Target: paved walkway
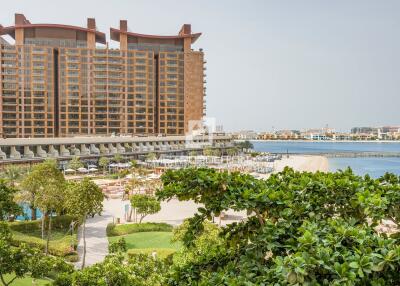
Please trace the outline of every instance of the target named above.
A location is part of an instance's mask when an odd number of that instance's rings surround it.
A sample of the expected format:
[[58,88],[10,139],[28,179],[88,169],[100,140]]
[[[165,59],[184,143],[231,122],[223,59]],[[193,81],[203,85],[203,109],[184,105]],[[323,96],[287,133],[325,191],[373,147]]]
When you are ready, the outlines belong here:
[[[108,253],[108,241],[106,233],[107,224],[113,221],[113,216],[109,209],[105,209],[101,216],[96,215],[94,218],[88,218],[86,222],[86,259],[85,266],[89,266],[102,261]],[[78,249],[79,261],[74,265],[78,268],[82,268],[81,267],[83,252],[83,247],[82,230],[80,227],[78,234],[79,241],[78,242]]]
[[[103,201],[104,210],[102,215],[87,219],[86,226],[86,243],[87,247],[86,258],[86,267],[102,261],[108,253],[108,241],[106,233],[107,224],[118,218],[120,219],[121,223],[125,223],[124,212],[125,214],[125,205],[130,203],[127,201],[123,201],[119,199],[111,199]],[[144,222],[164,222],[174,225],[178,225],[182,223],[184,219],[191,217],[197,212],[198,205],[191,201],[181,202],[176,199],[173,199],[167,202],[161,202],[161,211],[157,214],[145,216]],[[228,211],[226,217],[223,221],[219,221],[222,225],[243,219],[247,214],[244,212],[238,212]],[[79,239],[78,246],[78,252],[80,261],[75,264],[76,268],[80,268],[82,262],[83,248],[83,240],[81,236],[81,228],[78,234]],[[215,221],[218,223],[218,219]]]

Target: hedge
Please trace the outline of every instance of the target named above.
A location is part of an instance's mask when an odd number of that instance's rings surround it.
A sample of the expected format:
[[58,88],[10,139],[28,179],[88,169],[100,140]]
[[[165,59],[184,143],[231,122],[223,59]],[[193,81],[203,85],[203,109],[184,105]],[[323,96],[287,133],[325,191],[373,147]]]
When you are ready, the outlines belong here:
[[[71,216],[57,216],[52,218],[52,231],[54,236],[57,233],[65,234],[62,238],[49,241],[49,254],[57,256],[72,256],[71,259],[75,260],[77,241],[77,235],[75,231],[72,236],[69,234],[70,225],[73,219]],[[37,234],[41,229],[42,220],[36,220],[34,221],[18,221],[9,223],[10,228],[13,232],[12,245],[17,246],[23,243],[31,247],[34,247],[43,250],[45,249],[46,241],[37,236]],[[71,249],[71,239],[72,241],[73,249]],[[47,220],[44,225],[47,226]]]
[[[9,226],[12,231],[15,231],[25,233],[29,233],[35,231],[40,230],[42,222],[39,218],[39,220],[29,221],[18,221],[9,223]],[[65,215],[61,216],[57,216],[53,217],[51,222],[53,231],[54,230],[63,230],[67,231],[70,227],[71,222],[73,221],[73,217]],[[48,218],[45,218],[45,225],[47,228],[47,222]]]
[[159,231],[170,232],[173,230],[173,226],[166,223],[155,223],[150,222],[146,223],[134,223],[130,224],[118,225],[111,223],[107,225],[107,236],[118,236],[139,232],[146,232]]
[[[77,244],[77,236],[75,233],[73,236],[67,235],[61,239],[49,241],[49,253],[52,255],[59,256],[63,257],[64,256],[75,254],[77,252],[75,251]],[[12,238],[12,245],[17,246],[23,243],[31,247],[40,249],[44,251],[47,241],[35,236],[30,236],[25,233],[15,232],[14,230]],[[71,238],[72,240],[73,247],[71,250]]]

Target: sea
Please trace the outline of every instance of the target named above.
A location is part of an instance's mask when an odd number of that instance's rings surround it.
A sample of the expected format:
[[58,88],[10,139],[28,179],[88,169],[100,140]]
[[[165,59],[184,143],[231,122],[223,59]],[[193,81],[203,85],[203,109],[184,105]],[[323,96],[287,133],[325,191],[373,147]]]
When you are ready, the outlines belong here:
[[[252,141],[255,151],[263,152],[300,154],[341,153],[368,152],[391,153],[400,153],[400,142],[347,142],[303,141]],[[356,174],[363,175],[368,174],[373,177],[379,177],[383,175],[387,172],[393,173],[400,176],[400,157],[333,157],[335,158],[328,157],[330,171],[334,171],[351,167]]]

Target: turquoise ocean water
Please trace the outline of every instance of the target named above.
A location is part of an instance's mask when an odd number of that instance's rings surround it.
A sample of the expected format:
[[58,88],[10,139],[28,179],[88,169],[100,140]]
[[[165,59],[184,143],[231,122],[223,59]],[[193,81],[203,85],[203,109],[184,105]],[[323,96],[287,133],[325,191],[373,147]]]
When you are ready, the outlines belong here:
[[[276,153],[288,153],[306,154],[329,153],[364,152],[400,152],[400,143],[366,142],[307,142],[285,141],[253,141],[254,149],[258,151]],[[354,170],[354,172],[360,175],[368,174],[374,177],[378,177],[382,175],[386,172],[394,173],[400,176],[400,157],[386,157],[378,158],[374,157],[366,158],[328,158],[329,162],[329,169],[333,171],[350,167]]]

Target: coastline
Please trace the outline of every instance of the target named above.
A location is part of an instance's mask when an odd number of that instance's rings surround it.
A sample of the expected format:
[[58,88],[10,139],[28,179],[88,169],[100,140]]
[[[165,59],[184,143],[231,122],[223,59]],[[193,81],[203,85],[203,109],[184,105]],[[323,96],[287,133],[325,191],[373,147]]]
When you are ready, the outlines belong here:
[[286,156],[282,156],[282,159],[274,162],[274,172],[279,172],[283,170],[287,166],[292,168],[297,171],[318,172],[316,171],[329,172],[329,165],[328,158],[324,156],[314,155],[291,155],[287,158]]
[[303,139],[295,140],[288,140],[278,139],[274,140],[268,139],[251,139],[247,140],[243,139],[236,139],[233,141],[240,141],[261,142],[292,142],[313,143],[387,143],[400,144],[400,140],[307,140]]

